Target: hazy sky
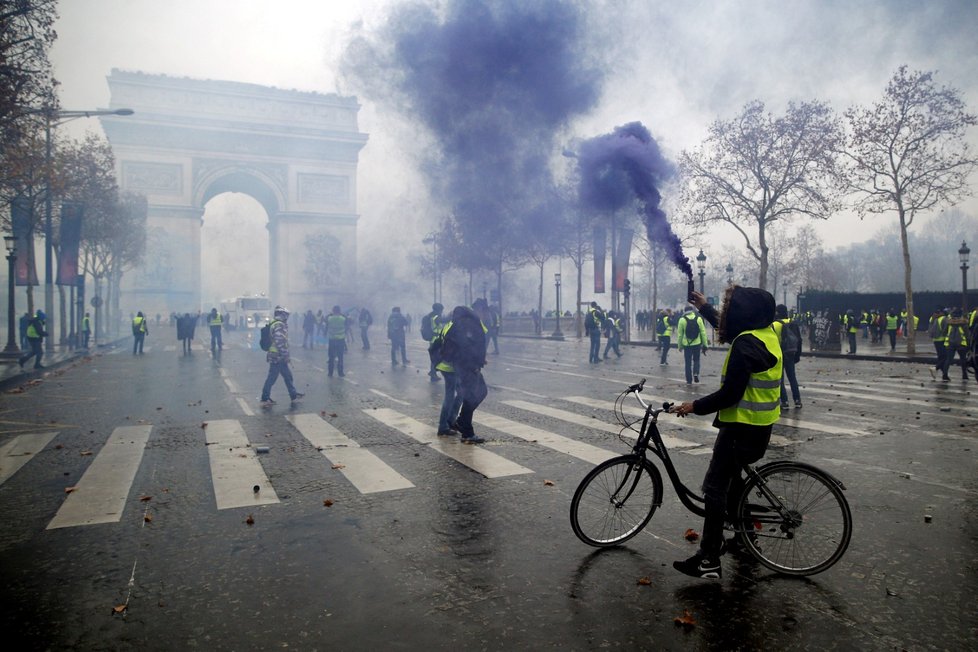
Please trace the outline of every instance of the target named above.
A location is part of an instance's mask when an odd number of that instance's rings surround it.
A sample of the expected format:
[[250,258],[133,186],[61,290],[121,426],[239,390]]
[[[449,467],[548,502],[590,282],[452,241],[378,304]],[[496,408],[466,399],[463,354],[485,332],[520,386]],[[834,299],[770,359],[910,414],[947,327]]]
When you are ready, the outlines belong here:
[[[698,1],[606,0],[587,3],[599,18],[595,38],[604,39],[611,73],[597,110],[574,123],[572,137],[589,138],[636,119],[648,127],[668,157],[700,143],[713,119],[733,117],[748,100],[760,99],[777,112],[790,100],[825,99],[837,110],[876,99],[898,66],[939,71],[938,82],[959,88],[973,112],[978,112],[978,3],[974,0],[808,0]],[[105,78],[112,68],[199,78],[231,80],[312,91],[350,93],[338,79],[336,62],[353,30],[376,30],[387,14],[392,1],[306,0],[62,0],[53,57],[64,109],[83,109],[108,106],[109,94]],[[359,129],[371,135],[360,164],[359,209],[366,232],[405,207],[418,207],[418,226],[424,228],[424,194],[412,168],[414,139],[407,137],[403,124],[392,118],[391,109],[364,102]],[[830,246],[863,239],[895,218],[876,218],[854,226],[833,219],[818,229]],[[978,216],[978,200],[972,199],[961,208]]]

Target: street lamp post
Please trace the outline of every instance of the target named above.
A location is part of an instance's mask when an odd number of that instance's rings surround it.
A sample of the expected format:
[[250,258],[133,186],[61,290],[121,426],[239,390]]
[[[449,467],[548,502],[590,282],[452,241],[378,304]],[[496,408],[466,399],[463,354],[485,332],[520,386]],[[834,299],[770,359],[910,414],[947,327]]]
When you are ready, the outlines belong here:
[[696,257],[699,273],[700,284],[699,285],[700,293],[705,295],[704,287],[705,267],[705,263],[707,258],[702,249],[701,249]]
[[15,338],[15,272],[16,250],[16,238],[12,235],[4,236],[5,247],[7,252],[8,270],[8,340],[3,352],[3,357],[19,357],[20,351]]
[[556,317],[556,323],[555,330],[552,335],[552,339],[563,340],[564,337],[560,327],[561,305],[561,297],[560,293],[561,285],[561,273],[554,273],[556,298],[556,309],[555,313]]
[[726,270],[728,278],[727,280],[728,286],[733,284],[733,275],[734,269],[731,263],[727,263]]
[[[51,128],[75,119],[110,115],[125,116],[131,115],[135,112],[127,107],[113,110],[95,110],[85,111],[44,108],[26,112],[45,115],[45,174],[46,178],[44,235],[45,239],[45,312],[47,316],[48,331],[53,333],[54,319],[53,296],[53,257],[52,234],[52,194],[51,190],[52,182],[52,147]],[[50,352],[52,345],[52,337],[47,337],[45,341],[45,349]]]
[[967,273],[970,250],[963,240],[962,245],[958,252],[961,264],[962,278],[962,311],[967,314]]

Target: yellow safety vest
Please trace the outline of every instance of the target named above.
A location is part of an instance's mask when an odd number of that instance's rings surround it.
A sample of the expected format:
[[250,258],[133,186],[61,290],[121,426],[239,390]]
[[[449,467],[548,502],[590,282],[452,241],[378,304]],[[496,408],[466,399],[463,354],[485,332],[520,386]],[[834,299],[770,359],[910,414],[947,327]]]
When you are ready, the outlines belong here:
[[222,317],[220,313],[215,313],[213,317],[210,318],[209,323],[210,326],[221,326],[223,322]]
[[136,316],[133,320],[133,326],[134,332],[139,333],[146,333],[145,324],[145,318]]
[[[761,426],[771,425],[780,418],[780,391],[782,375],[782,354],[778,335],[772,326],[739,333],[738,338],[746,334],[754,335],[763,343],[767,351],[777,359],[776,364],[769,369],[756,373],[752,373],[743,397],[736,405],[720,410],[717,419],[722,422],[747,424]],[[721,371],[721,384],[725,378],[726,370],[735,339],[725,359]]]

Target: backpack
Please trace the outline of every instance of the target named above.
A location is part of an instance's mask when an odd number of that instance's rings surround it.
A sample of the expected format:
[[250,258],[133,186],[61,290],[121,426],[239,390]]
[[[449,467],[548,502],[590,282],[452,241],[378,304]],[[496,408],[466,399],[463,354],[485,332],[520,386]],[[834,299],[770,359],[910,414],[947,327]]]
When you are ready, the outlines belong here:
[[600,330],[604,324],[605,318],[604,312],[600,308],[596,308],[589,311],[587,323],[589,332],[595,329]]
[[794,355],[800,350],[801,338],[800,331],[796,323],[790,322],[783,322],[781,330],[781,337],[780,341],[783,354],[789,354]]
[[271,326],[271,322],[269,322],[260,329],[259,347],[264,351],[269,351],[272,344],[272,339],[270,330]]
[[453,314],[452,325],[444,335],[440,350],[441,358],[453,366],[458,371],[482,369],[486,362],[486,334],[481,321],[473,311],[467,309],[461,314],[457,316]]
[[699,338],[700,331],[697,318],[694,316],[691,320],[687,315],[683,319],[685,320],[684,329],[685,338],[689,342],[693,342]]
[[428,341],[432,341],[434,334],[433,320],[434,320],[435,313],[429,313],[422,319],[420,332],[423,340]]
[[656,330],[657,334],[661,335],[665,333],[667,327],[666,323],[668,318],[664,315],[657,319],[657,323]]

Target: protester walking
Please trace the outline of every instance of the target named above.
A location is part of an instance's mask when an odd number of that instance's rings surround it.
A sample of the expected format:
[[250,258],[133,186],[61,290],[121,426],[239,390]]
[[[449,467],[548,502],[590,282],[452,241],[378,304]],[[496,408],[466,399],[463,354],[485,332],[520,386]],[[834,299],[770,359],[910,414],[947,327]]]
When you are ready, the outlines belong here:
[[373,322],[372,314],[366,307],[362,307],[359,313],[358,320],[362,344],[362,350],[370,350],[370,345],[368,331]]
[[657,317],[656,331],[658,335],[658,339],[660,351],[660,366],[668,366],[667,358],[671,345],[671,339],[674,327],[674,322],[671,308],[667,309]]
[[699,383],[700,361],[701,352],[705,349],[707,345],[705,324],[702,317],[690,308],[677,320],[678,348],[683,352],[685,367],[686,384]]
[[946,351],[942,376],[942,381],[950,381],[948,373],[957,353],[960,358],[960,363],[963,380],[968,380],[968,363],[967,359],[969,340],[968,320],[964,316],[961,308],[955,308],[946,322],[944,331],[945,335],[944,343]]
[[89,348],[91,335],[91,326],[90,313],[86,312],[83,318],[82,323],[83,345],[86,350]]
[[[444,307],[441,303],[436,302],[432,304],[432,310],[422,318],[420,331],[422,339],[427,342],[432,342],[441,329],[442,314]],[[430,359],[430,366],[428,374],[431,382],[436,382],[439,380],[434,359]]]
[[28,324],[25,330],[27,341],[30,351],[18,359],[20,368],[23,369],[26,362],[33,358],[35,358],[34,369],[43,369],[44,367],[41,363],[43,355],[43,350],[42,346],[43,338],[48,335],[45,329],[46,315],[42,310],[38,309],[32,318],[28,320]]
[[944,376],[944,362],[946,354],[945,339],[946,335],[945,330],[945,324],[947,317],[944,309],[938,306],[930,318],[928,329],[928,335],[931,339],[933,343],[937,357],[936,364],[930,371],[932,378],[936,378],[936,373],[939,372]]
[[800,330],[797,324],[789,317],[786,306],[778,304],[775,310],[775,319],[773,325],[778,336],[782,352],[783,372],[780,385],[780,398],[782,410],[788,409],[789,405],[785,382],[785,378],[787,378],[795,408],[800,409],[802,405],[798,383],[795,370],[795,366],[800,360],[802,348],[802,339]]
[[333,377],[334,366],[340,377],[344,377],[344,354],[346,346],[346,337],[347,319],[341,312],[340,305],[334,305],[331,313],[326,320],[326,330],[328,345],[328,376]]
[[440,324],[432,339],[429,349],[429,356],[437,371],[441,373],[444,380],[444,397],[439,416],[437,436],[456,436],[461,437],[461,433],[455,427],[462,404],[462,398],[458,391],[457,375],[453,364],[443,357],[442,346],[446,334],[452,326],[453,321],[449,320]]
[[222,331],[223,325],[223,318],[216,308],[212,308],[208,318],[208,324],[210,332],[210,346],[212,353],[221,351],[223,348]]
[[455,429],[460,433],[462,442],[468,444],[477,444],[484,443],[485,439],[476,435],[473,426],[473,414],[488,394],[488,388],[481,372],[486,363],[487,342],[486,337],[488,330],[473,310],[465,306],[457,306],[453,311],[451,321],[442,332],[441,358],[451,366],[456,374],[456,390],[461,402],[459,413],[455,423]]
[[618,314],[614,311],[609,311],[605,323],[605,333],[607,340],[603,355],[603,359],[607,360],[609,350],[613,350],[618,358],[622,357],[619,346],[620,342],[621,333],[623,329]]
[[148,324],[143,314],[140,310],[132,320],[132,330],[134,338],[133,349],[133,355],[143,355],[143,350],[144,340],[148,333]]
[[262,408],[268,408],[277,403],[270,397],[270,392],[278,377],[282,377],[293,404],[305,395],[297,391],[294,386],[292,373],[289,367],[290,359],[287,321],[290,313],[287,308],[276,306],[273,313],[273,318],[269,325],[269,332],[271,340],[266,356],[266,360],[269,364],[269,370],[262,391],[260,399]]
[[605,318],[605,314],[595,301],[592,301],[585,318],[585,331],[589,338],[590,345],[589,350],[589,363],[597,363],[601,362],[600,352],[601,334]]
[[407,322],[405,318],[401,313],[400,307],[394,307],[387,321],[387,330],[388,338],[391,343],[391,363],[392,367],[397,367],[397,354],[400,353],[402,363],[405,367],[408,363],[406,355],[406,336]]

